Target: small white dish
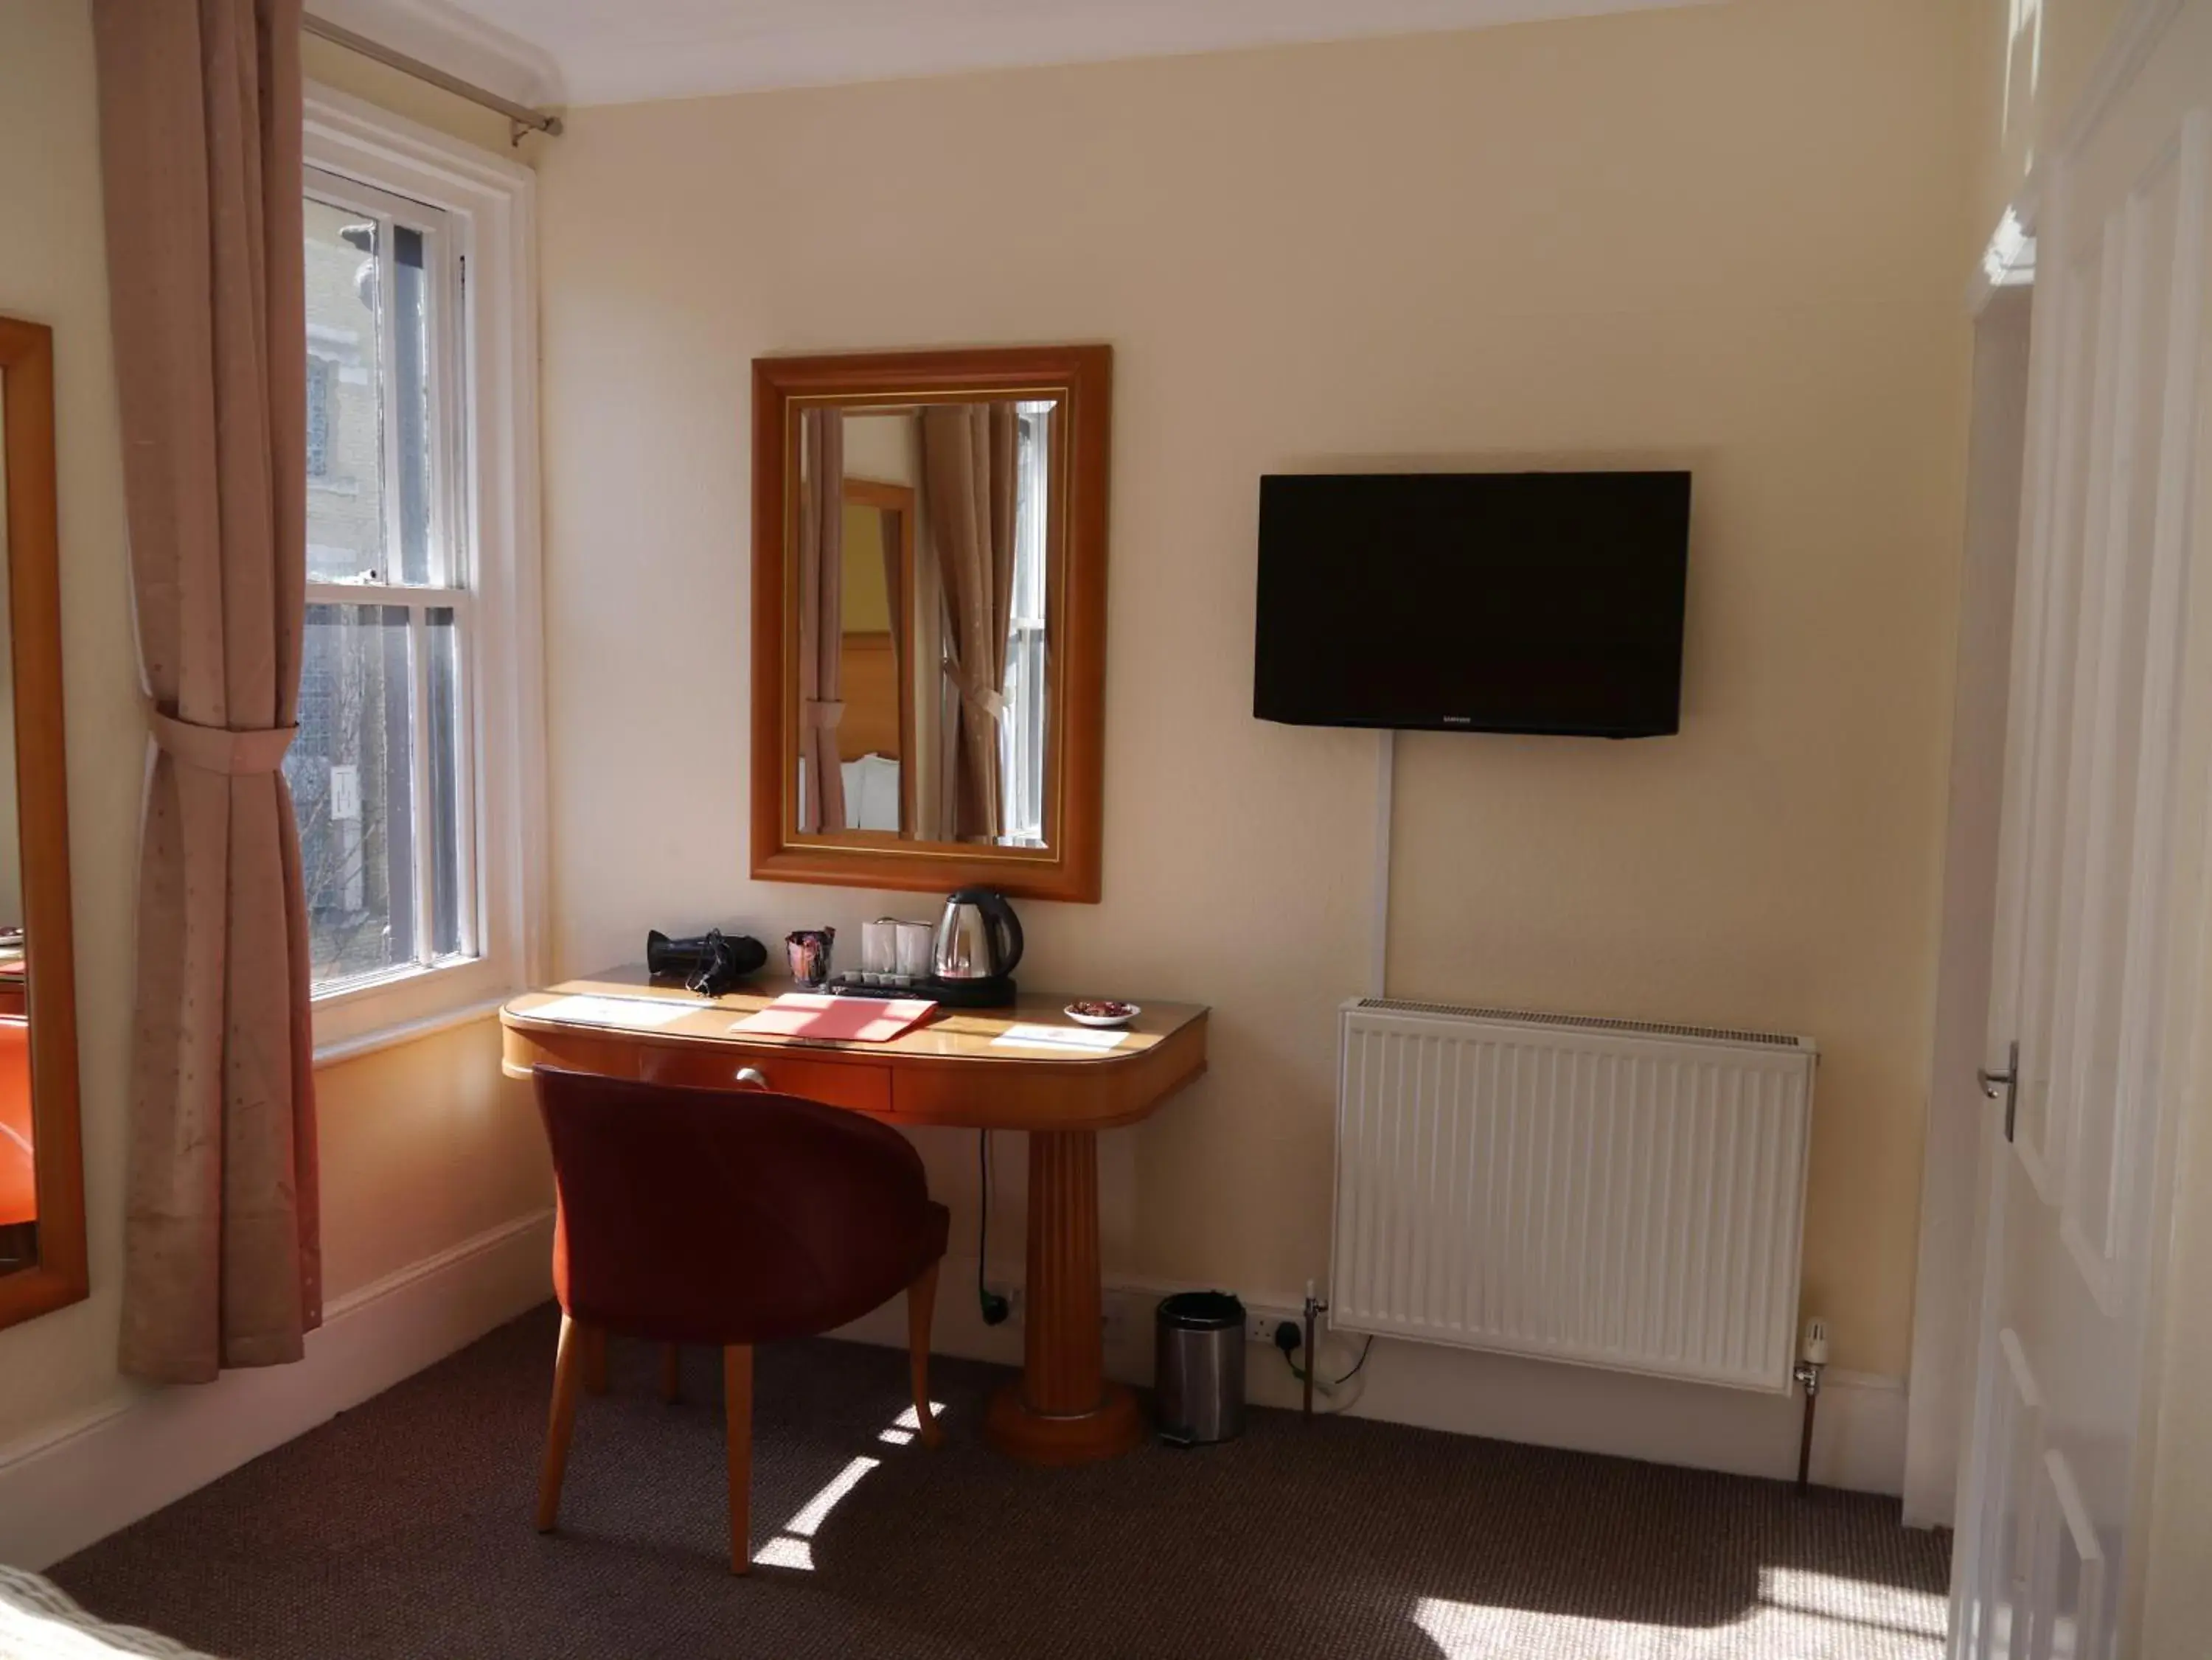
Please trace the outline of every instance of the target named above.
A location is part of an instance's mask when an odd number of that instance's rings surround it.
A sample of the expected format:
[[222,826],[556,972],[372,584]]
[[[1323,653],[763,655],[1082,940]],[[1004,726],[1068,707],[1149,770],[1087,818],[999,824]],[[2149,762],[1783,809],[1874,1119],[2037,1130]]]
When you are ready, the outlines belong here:
[[1082,1026],[1096,1028],[1109,1029],[1126,1027],[1141,1014],[1141,1006],[1116,1000],[1095,999],[1083,1000],[1085,1003],[1102,1006],[1111,1012],[1083,1012],[1084,1003],[1069,1004],[1063,1011],[1066,1017]]

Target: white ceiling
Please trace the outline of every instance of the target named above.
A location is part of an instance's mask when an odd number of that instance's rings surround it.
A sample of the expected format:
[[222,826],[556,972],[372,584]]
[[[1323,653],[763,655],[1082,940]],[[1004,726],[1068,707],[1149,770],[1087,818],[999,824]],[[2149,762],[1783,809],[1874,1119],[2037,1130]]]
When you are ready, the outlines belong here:
[[1696,3],[1699,0],[308,0],[308,9],[511,96],[550,104],[617,103],[793,86],[922,76],[972,70],[1176,54],[1255,45],[1447,30]]

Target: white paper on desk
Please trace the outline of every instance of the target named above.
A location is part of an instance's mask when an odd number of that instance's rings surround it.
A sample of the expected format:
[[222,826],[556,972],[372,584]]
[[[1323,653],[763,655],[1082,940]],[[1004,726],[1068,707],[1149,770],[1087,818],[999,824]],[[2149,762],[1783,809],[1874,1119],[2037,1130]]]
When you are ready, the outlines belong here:
[[1102,1053],[1117,1048],[1129,1034],[1126,1031],[1017,1023],[993,1039],[993,1046],[1026,1047],[1078,1053]]
[[709,1003],[572,994],[526,1011],[524,1017],[635,1029],[651,1029],[668,1026],[696,1012],[716,1007]]

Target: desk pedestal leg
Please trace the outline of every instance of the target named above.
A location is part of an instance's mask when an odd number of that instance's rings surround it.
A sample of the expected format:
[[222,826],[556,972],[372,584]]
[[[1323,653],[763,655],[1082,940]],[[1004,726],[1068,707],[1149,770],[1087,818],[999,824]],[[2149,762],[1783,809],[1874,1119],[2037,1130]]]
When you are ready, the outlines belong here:
[[1096,1133],[1091,1131],[1030,1132],[1029,1167],[1025,1364],[1022,1378],[1004,1387],[989,1404],[986,1433],[994,1447],[1024,1463],[1064,1466],[1117,1456],[1136,1445],[1145,1432],[1142,1417],[1129,1390],[1103,1379]]

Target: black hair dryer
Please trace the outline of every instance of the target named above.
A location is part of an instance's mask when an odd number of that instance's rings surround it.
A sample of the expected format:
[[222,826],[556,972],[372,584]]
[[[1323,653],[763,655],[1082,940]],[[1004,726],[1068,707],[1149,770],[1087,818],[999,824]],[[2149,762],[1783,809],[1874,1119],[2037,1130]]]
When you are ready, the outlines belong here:
[[758,941],[748,936],[726,936],[717,928],[696,937],[673,939],[657,930],[649,930],[646,957],[648,971],[654,978],[680,978],[687,990],[706,997],[720,997],[762,967],[767,960],[767,948]]

